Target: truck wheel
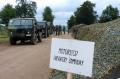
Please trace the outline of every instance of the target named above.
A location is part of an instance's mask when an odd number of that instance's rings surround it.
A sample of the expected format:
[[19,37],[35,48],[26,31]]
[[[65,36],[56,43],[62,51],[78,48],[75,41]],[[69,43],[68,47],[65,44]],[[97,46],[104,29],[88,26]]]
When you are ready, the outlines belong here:
[[48,37],[47,34],[47,30],[45,30],[45,36],[43,37],[47,38]]
[[38,35],[34,34],[31,39],[31,43],[34,45],[37,44],[37,36]]
[[48,30],[47,35],[49,38],[49,32]]
[[47,38],[47,33],[45,33],[44,36],[44,38]]
[[42,33],[40,31],[38,34],[38,42],[42,42]]
[[24,44],[26,42],[23,40],[21,40],[21,44]]
[[16,45],[16,40],[14,40],[14,39],[10,37],[10,44],[12,45]]

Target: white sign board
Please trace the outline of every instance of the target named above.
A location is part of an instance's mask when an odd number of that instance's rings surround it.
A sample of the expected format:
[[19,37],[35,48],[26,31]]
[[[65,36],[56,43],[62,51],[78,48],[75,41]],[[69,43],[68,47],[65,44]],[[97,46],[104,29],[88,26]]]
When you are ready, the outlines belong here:
[[94,48],[94,42],[80,41],[76,40],[64,39],[52,38],[51,52],[50,63],[50,68],[64,71],[78,74],[87,76],[91,77],[92,75],[93,60]]

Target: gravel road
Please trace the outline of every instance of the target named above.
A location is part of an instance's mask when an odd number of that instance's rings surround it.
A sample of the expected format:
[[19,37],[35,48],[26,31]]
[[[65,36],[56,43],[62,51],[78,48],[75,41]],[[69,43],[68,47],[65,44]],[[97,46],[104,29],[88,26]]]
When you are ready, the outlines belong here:
[[48,79],[49,74],[51,70],[49,67],[50,52],[51,44],[51,39],[52,37],[63,38],[71,38],[71,36],[66,34],[67,35],[55,36],[54,35],[46,39],[42,39],[44,40],[42,42],[37,44],[38,45],[27,45],[29,44],[23,45],[18,45],[12,46],[8,44],[10,43],[0,43],[0,79]]

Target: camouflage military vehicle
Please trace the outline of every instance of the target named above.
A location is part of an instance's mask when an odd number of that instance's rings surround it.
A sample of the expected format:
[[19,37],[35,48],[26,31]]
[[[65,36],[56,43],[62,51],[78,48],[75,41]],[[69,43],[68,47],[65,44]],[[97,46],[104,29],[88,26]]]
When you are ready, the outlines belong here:
[[36,44],[38,42],[36,41],[41,42],[42,40],[42,34],[41,30],[38,30],[37,26],[37,22],[35,18],[14,18],[16,19],[11,19],[9,22],[8,27],[10,38],[10,44],[12,45],[16,44],[17,41],[21,41],[23,43],[28,40],[33,44]]
[[50,30],[51,27],[50,22],[42,21],[41,22],[37,22],[37,25],[40,30],[42,29],[42,36],[46,38],[50,36],[49,35],[51,34],[51,28]]

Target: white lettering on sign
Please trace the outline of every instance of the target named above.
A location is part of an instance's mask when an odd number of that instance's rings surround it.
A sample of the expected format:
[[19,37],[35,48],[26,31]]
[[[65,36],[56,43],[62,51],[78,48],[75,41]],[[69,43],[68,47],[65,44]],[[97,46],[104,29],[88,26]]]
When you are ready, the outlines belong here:
[[51,50],[50,64],[50,68],[51,68],[64,71],[78,74],[87,76],[91,77],[92,75],[93,60],[94,48],[94,42],[82,41],[67,39],[62,39],[54,38],[52,39]]

